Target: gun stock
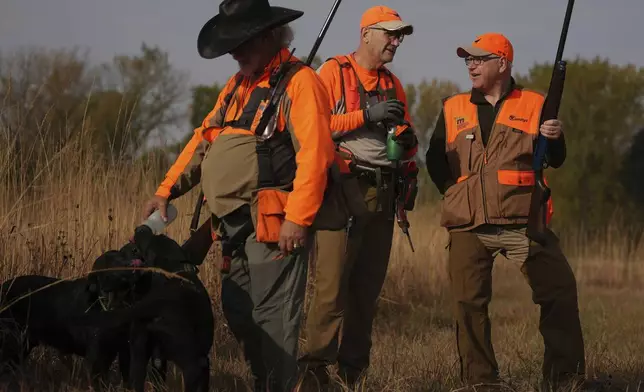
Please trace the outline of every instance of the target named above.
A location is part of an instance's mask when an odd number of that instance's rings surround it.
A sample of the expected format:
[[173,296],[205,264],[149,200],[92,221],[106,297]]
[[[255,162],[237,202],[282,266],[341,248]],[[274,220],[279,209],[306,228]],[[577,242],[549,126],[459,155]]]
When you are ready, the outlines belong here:
[[[543,171],[547,166],[547,154],[548,140],[539,133],[534,151],[532,168],[535,174],[535,184],[531,197],[527,228],[527,236],[532,240],[545,245],[547,224],[546,220],[548,200],[551,196],[551,191],[545,182]],[[561,59],[562,57],[574,2],[574,0],[569,0],[563,25],[548,92],[543,106],[540,118],[540,124],[548,120],[557,119],[564,87],[567,63]]]
[[[191,229],[191,234],[187,240],[181,245],[184,250],[188,255],[192,264],[197,265],[201,265],[212,245],[213,241],[211,230],[211,218],[209,218],[197,229],[193,230]],[[198,218],[197,223],[198,225]]]

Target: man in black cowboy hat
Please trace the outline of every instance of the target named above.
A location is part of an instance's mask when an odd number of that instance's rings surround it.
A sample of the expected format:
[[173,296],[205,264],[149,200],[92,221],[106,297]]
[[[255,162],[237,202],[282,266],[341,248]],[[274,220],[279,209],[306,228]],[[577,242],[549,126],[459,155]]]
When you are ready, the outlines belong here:
[[[226,0],[221,3],[220,12],[203,26],[198,38],[198,51],[203,58],[211,59],[230,53],[239,65],[239,71],[227,82],[214,107],[177,159],[154,195],[144,208],[144,217],[159,208],[163,217],[168,201],[183,195],[200,182],[219,235],[224,238],[239,237],[238,233],[249,227],[239,243],[235,243],[229,267],[222,276],[222,306],[230,328],[241,344],[255,379],[255,390],[285,391],[293,389],[297,380],[297,349],[307,270],[311,225],[322,202],[327,180],[327,171],[333,163],[335,151],[330,132],[330,112],[327,106],[328,96],[315,71],[305,66],[287,50],[293,33],[286,24],[302,16],[303,12],[269,5],[267,0]],[[283,75],[287,84],[277,83],[277,91],[284,91],[277,110],[266,127],[258,125],[277,80],[276,73]]]

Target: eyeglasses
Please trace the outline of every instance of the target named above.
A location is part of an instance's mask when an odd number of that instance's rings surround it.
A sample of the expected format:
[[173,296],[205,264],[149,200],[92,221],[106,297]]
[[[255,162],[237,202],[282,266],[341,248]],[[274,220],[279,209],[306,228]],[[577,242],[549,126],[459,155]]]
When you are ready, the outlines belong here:
[[387,38],[391,41],[395,39],[398,39],[399,43],[402,43],[404,39],[405,34],[401,31],[393,31],[387,30],[383,28],[372,27],[369,29],[384,31]]
[[473,64],[477,66],[482,64],[487,61],[500,58],[499,56],[489,55],[485,56],[469,56],[464,59],[466,66],[471,66],[469,65]]

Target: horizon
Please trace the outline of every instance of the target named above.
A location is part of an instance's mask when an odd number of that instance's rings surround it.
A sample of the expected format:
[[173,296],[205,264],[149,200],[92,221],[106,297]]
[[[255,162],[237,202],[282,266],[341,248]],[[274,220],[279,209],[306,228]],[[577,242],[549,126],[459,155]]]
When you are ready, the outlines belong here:
[[[434,78],[451,80],[463,88],[470,86],[467,71],[461,59],[456,56],[456,46],[471,43],[475,36],[487,31],[497,31],[507,35],[515,48],[514,74],[526,74],[534,64],[554,61],[567,3],[563,0],[515,0],[510,8],[507,0],[491,0],[484,2],[473,0],[453,0],[446,4],[434,4],[421,0],[371,2],[366,0],[345,1],[341,3],[317,52],[322,60],[335,55],[353,52],[358,42],[360,17],[367,8],[380,3],[398,10],[403,20],[414,24],[414,34],[407,37],[399,49],[393,62],[387,65],[399,78],[404,85]],[[13,50],[28,46],[47,48],[72,48],[87,49],[92,63],[108,62],[117,54],[138,54],[142,43],[159,48],[168,53],[170,63],[179,70],[188,73],[190,87],[200,84],[224,83],[238,68],[229,55],[213,60],[201,59],[196,50],[197,34],[205,22],[217,13],[219,2],[199,0],[189,7],[166,0],[160,0],[153,9],[140,0],[113,0],[109,3],[83,0],[60,0],[55,3],[36,0],[10,0],[0,16],[0,51]],[[641,49],[637,32],[640,15],[644,14],[644,3],[640,0],[621,0],[619,4],[598,0],[576,1],[573,11],[563,57],[569,60],[579,57],[608,59],[612,64],[644,66],[644,53]],[[291,24],[295,32],[294,48],[298,57],[307,57],[334,1],[310,1],[282,0],[269,3],[304,11],[304,15]],[[189,101],[189,96],[184,96],[182,102]],[[608,25],[608,20],[620,22]]]

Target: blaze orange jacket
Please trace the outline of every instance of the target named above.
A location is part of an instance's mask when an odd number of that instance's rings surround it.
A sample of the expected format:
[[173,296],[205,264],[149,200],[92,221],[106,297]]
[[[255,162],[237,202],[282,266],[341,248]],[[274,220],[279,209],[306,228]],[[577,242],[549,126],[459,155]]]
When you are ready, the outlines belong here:
[[[289,195],[285,209],[286,219],[303,226],[310,226],[321,204],[327,183],[327,170],[334,161],[335,147],[329,132],[330,124],[330,113],[328,109],[328,95],[321,81],[313,70],[305,66],[295,73],[287,85],[284,97],[280,105],[277,120],[277,129],[288,129],[294,137],[297,167],[292,191]],[[220,128],[214,124],[237,120],[241,114],[241,108],[246,105],[253,90],[257,87],[267,87],[271,71],[288,58],[290,52],[283,48],[269,63],[261,76],[252,82],[247,78],[238,86],[222,121],[222,105],[224,98],[235,86],[235,76],[231,77],[220,94],[213,109],[206,117],[201,126],[194,130],[194,134],[166,175],[155,194],[165,198],[176,198],[186,193],[200,181],[200,165],[208,145],[217,135],[225,133],[252,133],[246,130],[227,126]],[[226,163],[222,162],[222,170],[226,170]]]

